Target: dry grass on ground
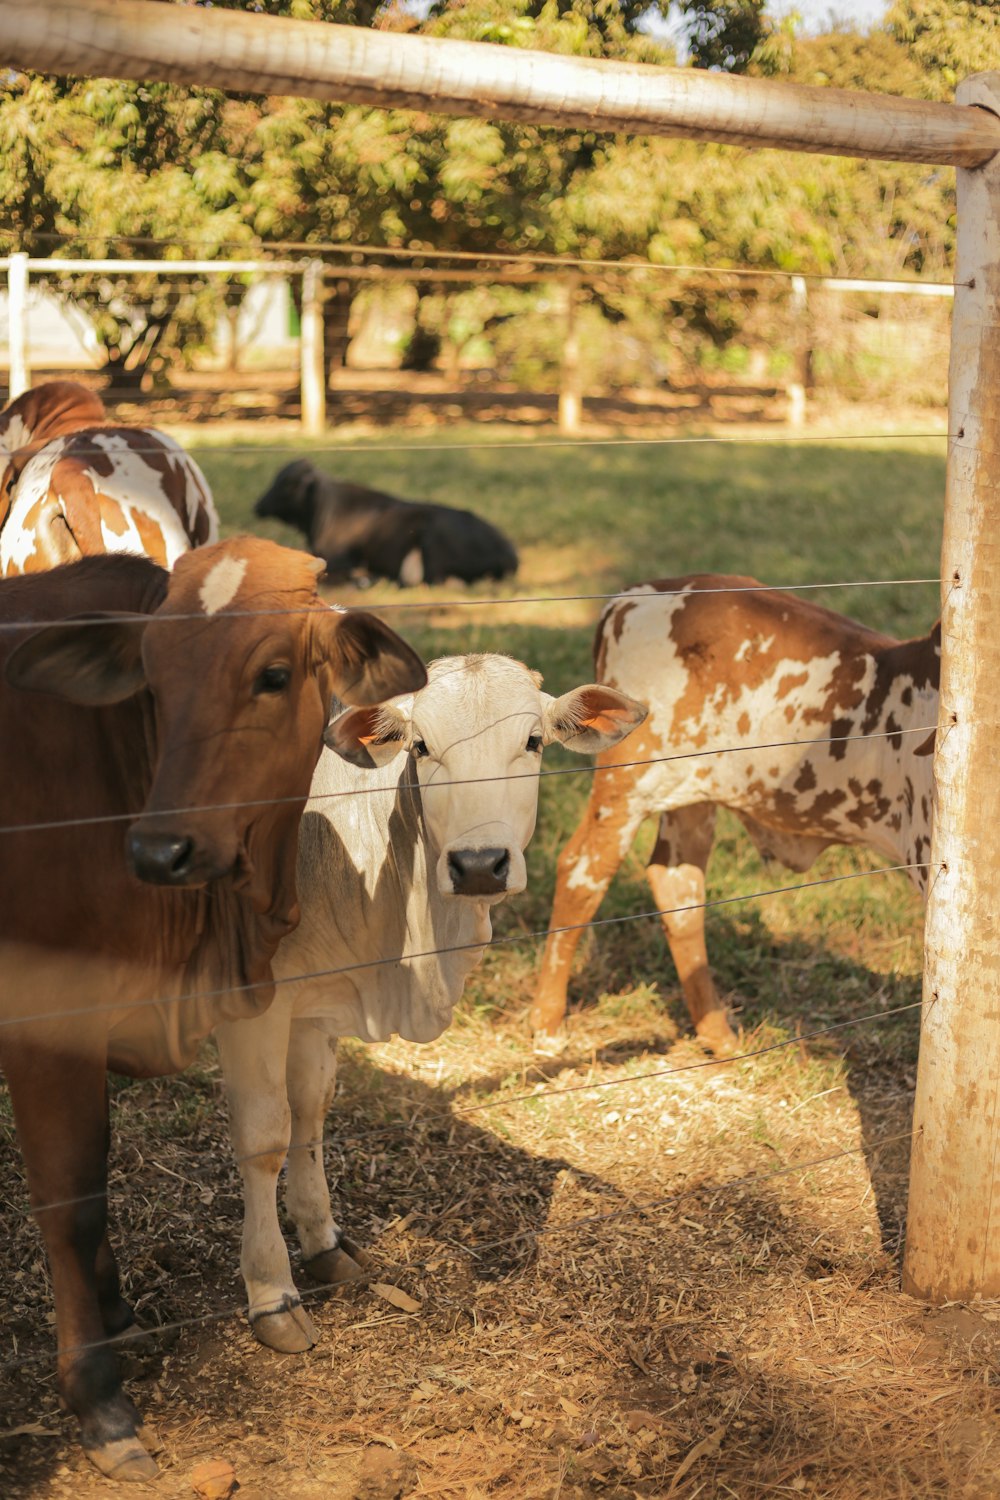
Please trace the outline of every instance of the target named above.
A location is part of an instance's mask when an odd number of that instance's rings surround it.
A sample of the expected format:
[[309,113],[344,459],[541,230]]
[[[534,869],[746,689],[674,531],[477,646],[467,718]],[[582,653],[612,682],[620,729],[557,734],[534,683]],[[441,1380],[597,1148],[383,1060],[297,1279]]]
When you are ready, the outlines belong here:
[[[887,1084],[862,1038],[857,1053],[836,1037],[797,1043],[753,1059],[642,1081],[642,1073],[705,1062],[647,987],[576,1017],[565,1058],[535,1061],[516,1020],[470,1012],[435,1046],[347,1047],[327,1157],[341,1218],[376,1251],[380,1278],[407,1289],[421,1308],[407,1315],[368,1289],[313,1303],[323,1340],[309,1355],[285,1359],[256,1347],[241,1318],[213,1319],[238,1301],[239,1190],[227,1149],[218,1075],[212,1059],[183,1081],[122,1089],[114,1177],[134,1291],[145,1322],[204,1318],[128,1357],[132,1391],[162,1442],[159,1496],[188,1497],[193,1466],[211,1456],[232,1461],[246,1500],[341,1500],[410,1494],[448,1497],[798,1495],[880,1500],[890,1496],[990,1497],[1000,1435],[996,1406],[1000,1305],[929,1311],[899,1295],[897,1265],[883,1247],[884,1226],[896,1223],[905,1187],[907,1091]],[[109,1490],[75,1448],[71,1426],[58,1416],[48,1364],[47,1294],[34,1229],[13,1218],[2,1257],[18,1291],[9,1328],[26,1363],[0,1387],[5,1426],[25,1431],[4,1441],[8,1494],[85,1500]],[[626,1080],[611,1088],[549,1092],[613,1078]],[[767,1028],[746,1040],[750,1050],[782,1037]]]

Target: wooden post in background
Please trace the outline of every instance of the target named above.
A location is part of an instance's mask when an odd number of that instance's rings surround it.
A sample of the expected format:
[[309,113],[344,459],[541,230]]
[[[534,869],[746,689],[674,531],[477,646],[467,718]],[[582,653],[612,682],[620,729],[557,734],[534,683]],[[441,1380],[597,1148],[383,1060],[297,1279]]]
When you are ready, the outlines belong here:
[[[1000,166],[999,154],[980,168],[958,170],[958,240],[950,366],[949,443],[942,563],[942,681],[935,761],[937,792],[926,925],[922,1027],[913,1130],[909,1209],[903,1279],[904,1291],[936,1302],[1000,1296],[1000,471],[996,457],[1000,436]],[[1000,114],[1000,72],[968,78],[957,90],[957,101]]]
[[29,277],[28,272],[28,254],[17,251],[10,256],[7,275],[9,322],[9,400],[15,399],[30,387],[31,379],[29,359],[27,307]]
[[803,276],[793,276],[791,284],[791,296],[793,355],[792,377],[788,386],[789,413],[788,420],[791,426],[798,428],[805,426],[807,393],[811,358],[811,344],[809,324],[807,283]]
[[321,436],[326,426],[326,384],[324,352],[323,287],[324,266],[322,260],[310,260],[303,268],[300,348],[301,408],[301,426],[305,436]]
[[582,397],[580,387],[578,315],[579,301],[579,276],[569,275],[563,283],[564,330],[558,410],[558,426],[561,433],[569,435],[578,434],[581,426],[582,410]]

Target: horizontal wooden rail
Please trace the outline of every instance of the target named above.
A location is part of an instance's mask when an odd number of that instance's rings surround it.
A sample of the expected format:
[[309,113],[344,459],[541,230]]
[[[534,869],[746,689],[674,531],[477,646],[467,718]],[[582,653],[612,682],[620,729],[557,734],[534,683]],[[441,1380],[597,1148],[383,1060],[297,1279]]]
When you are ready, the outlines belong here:
[[7,66],[57,74],[125,77],[264,94],[278,94],[607,131],[676,136],[742,145],[972,167],[983,164],[1000,150],[1000,119],[978,108],[718,75],[702,71],[575,58],[487,44],[401,34],[146,0],[0,0],[0,57]]

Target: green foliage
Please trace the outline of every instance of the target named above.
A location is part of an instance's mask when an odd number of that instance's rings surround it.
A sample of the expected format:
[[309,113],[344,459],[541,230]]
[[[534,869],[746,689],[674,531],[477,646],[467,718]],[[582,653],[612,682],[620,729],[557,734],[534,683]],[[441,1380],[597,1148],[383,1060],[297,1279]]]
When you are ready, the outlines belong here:
[[739,73],[745,72],[767,37],[770,27],[765,11],[766,0],[678,0],[688,38],[693,65],[700,68]]
[[[273,241],[362,243],[375,246],[650,259],[663,265],[754,266],[764,269],[892,276],[905,271],[945,277],[952,253],[954,203],[951,172],[890,164],[737,150],[726,147],[333,105],[306,99],[227,98],[217,92],[104,80],[49,80],[8,73],[0,83],[0,204],[11,244],[39,253],[50,252],[64,235],[68,250],[87,255],[128,254],[124,236],[149,239],[134,249],[153,258],[196,253],[209,257]],[[798,36],[794,19],[776,25],[761,0],[683,0],[682,10],[696,65],[780,76],[820,86],[866,88],[914,96],[941,94],[948,74],[997,63],[1000,7],[940,0],[896,0],[889,27],[864,39],[838,25],[818,39]],[[363,0],[221,0],[231,9],[410,30],[585,57],[667,64],[673,51],[639,30],[648,0],[438,0],[422,23],[401,9]],[[192,351],[210,335],[220,303],[237,301],[241,291],[122,275],[72,281],[71,294],[93,318],[117,378],[136,378]],[[609,320],[624,320],[640,341],[651,323],[706,350],[749,336],[770,302],[760,289],[740,297],[706,283],[653,279],[595,287],[595,300]],[[344,281],[328,304],[330,357],[342,357],[354,284]],[[496,305],[483,311],[487,321],[507,314]],[[421,318],[431,317],[430,299],[421,298]]]
[[913,59],[923,72],[929,92],[937,97],[950,98],[959,80],[973,73],[1000,68],[1000,7],[992,0],[894,0],[886,15],[886,25],[899,42],[907,46]]

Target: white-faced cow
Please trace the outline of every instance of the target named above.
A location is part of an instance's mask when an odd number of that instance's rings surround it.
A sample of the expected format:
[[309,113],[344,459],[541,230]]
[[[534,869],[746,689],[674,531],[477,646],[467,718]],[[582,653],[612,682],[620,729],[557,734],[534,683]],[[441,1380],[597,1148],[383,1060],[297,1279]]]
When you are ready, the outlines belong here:
[[[540,678],[517,661],[494,655],[471,655],[432,662],[427,687],[380,710],[353,709],[332,721],[301,828],[299,858],[300,926],[280,947],[274,961],[277,997],[266,1015],[218,1029],[218,1035],[245,1198],[242,1264],[253,1329],[260,1342],[289,1353],[311,1346],[316,1333],[296,1291],[277,1216],[276,1182],[288,1151],[287,1205],[297,1230],[307,1272],[321,1282],[339,1282],[358,1274],[358,1267],[332,1216],[321,1151],[324,1123],[333,1095],[337,1038],[432,1040],[447,1028],[464,986],[492,935],[490,906],[526,886],[525,850],[535,827],[542,745],[556,741],[581,754],[612,746],[644,719],[645,710],[622,693],[592,684],[553,698],[540,690]],[[303,973],[317,976],[307,982],[280,983]],[[380,766],[392,768],[388,777],[372,774]]]
[[82,387],[63,380],[33,389],[11,404],[0,417],[0,538],[0,576],[9,577],[43,571],[86,556],[124,552],[144,555],[168,568],[189,548],[215,541],[219,523],[207,481],[197,465],[174,440],[152,429],[108,424],[99,399]]
[[334,693],[363,705],[423,684],[426,672],[412,651],[373,616],[330,610],[317,598],[314,561],[259,539],[244,538],[185,554],[171,576],[144,558],[99,557],[0,586],[0,1063],[8,1081],[32,1202],[46,1245],[55,1302],[61,1397],[79,1420],[85,1451],[106,1474],[137,1479],[155,1473],[108,1341],[131,1323],[107,1234],[108,1069],[142,1077],[177,1071],[216,1023],[261,1011],[272,998],[271,956],[298,919],[295,873],[298,829]]
[[609,603],[596,630],[595,657],[598,677],[649,704],[647,723],[629,742],[628,756],[601,755],[583,820],[560,856],[549,937],[530,1021],[541,1036],[557,1034],[565,1014],[568,980],[582,925],[590,922],[645,817],[659,817],[659,834],[646,872],[698,1036],[717,1053],[731,1050],[735,1040],[709,969],[704,933],[705,873],[713,841],[716,807],[728,807],[739,817],[761,854],[802,872],[831,844],[864,844],[895,863],[915,865],[910,878],[924,892],[932,818],[932,746],[938,706],[939,632],[900,642],[788,593],[764,590],[751,578],[699,575],[639,585]]
[[255,507],[257,517],[278,519],[304,533],[311,551],[324,559],[330,580],[367,582],[382,576],[405,586],[442,583],[451,578],[470,583],[482,578],[498,579],[517,571],[518,559],[513,545],[496,527],[471,512],[432,502],[413,502],[323,474],[304,458],[283,466]]

